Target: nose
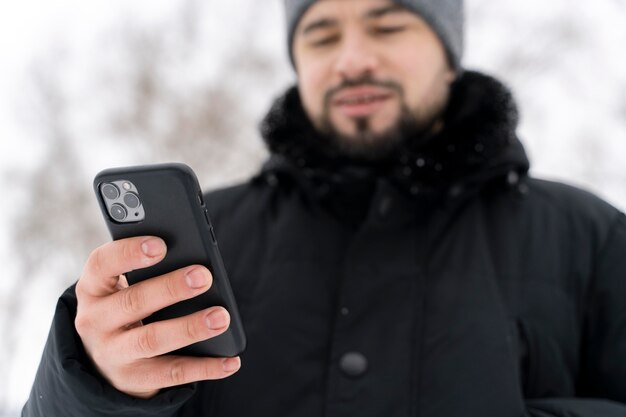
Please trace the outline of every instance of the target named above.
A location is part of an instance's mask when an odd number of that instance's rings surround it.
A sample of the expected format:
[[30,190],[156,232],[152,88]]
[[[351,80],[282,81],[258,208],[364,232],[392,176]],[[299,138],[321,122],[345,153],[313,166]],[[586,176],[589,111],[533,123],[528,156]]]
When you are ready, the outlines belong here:
[[370,75],[374,73],[379,64],[374,48],[368,42],[365,36],[355,31],[346,31],[349,33],[344,33],[344,38],[335,63],[335,71],[342,79],[357,79],[365,75]]

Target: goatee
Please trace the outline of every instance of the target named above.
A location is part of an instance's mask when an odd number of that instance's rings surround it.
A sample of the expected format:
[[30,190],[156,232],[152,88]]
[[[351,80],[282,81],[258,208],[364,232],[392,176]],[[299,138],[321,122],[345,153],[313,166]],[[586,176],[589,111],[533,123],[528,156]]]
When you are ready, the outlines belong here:
[[[353,80],[345,80],[341,85],[330,90],[325,94],[323,114],[316,124],[323,140],[332,152],[351,159],[365,162],[386,160],[392,158],[410,142],[414,146],[424,143],[440,129],[445,103],[440,103],[418,118],[407,106],[402,86],[392,81],[381,81],[375,80],[368,76]],[[401,104],[400,114],[397,121],[390,127],[382,132],[374,132],[371,127],[371,119],[367,117],[360,117],[353,120],[356,133],[349,136],[340,132],[331,121],[330,112],[333,95],[345,88],[356,87],[366,85],[378,86],[392,90],[399,97]]]

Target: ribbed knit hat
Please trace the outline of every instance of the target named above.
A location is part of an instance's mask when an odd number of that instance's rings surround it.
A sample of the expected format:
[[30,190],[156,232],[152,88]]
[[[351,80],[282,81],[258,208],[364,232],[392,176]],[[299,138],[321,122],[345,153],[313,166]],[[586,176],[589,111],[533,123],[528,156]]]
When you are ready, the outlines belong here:
[[[392,0],[395,2],[418,14],[432,27],[444,44],[451,64],[455,70],[460,71],[464,39],[463,33],[464,23],[463,0]],[[287,20],[289,53],[293,64],[292,46],[295,30],[301,18],[308,9],[316,0],[284,0]]]

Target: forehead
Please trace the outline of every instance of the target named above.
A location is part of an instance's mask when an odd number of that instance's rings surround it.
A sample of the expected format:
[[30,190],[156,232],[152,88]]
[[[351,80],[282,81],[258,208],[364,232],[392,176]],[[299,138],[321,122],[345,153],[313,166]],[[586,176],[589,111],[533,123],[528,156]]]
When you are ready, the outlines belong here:
[[367,20],[389,14],[389,11],[410,13],[406,9],[395,2],[391,0],[318,0],[307,10],[300,21],[299,25],[301,28],[312,21],[323,19],[332,20],[338,23],[346,19],[350,19]]

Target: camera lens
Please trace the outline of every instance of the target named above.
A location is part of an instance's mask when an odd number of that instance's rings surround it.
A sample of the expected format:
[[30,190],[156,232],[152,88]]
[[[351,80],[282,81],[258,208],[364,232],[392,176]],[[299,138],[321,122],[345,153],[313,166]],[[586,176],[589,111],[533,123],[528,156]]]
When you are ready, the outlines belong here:
[[102,194],[108,199],[113,200],[117,199],[120,195],[119,190],[114,184],[107,183],[102,186],[101,189]]
[[110,213],[113,219],[117,221],[122,221],[126,218],[127,214],[126,210],[122,205],[118,204],[113,204],[110,209]]
[[128,207],[133,209],[139,207],[140,203],[140,201],[137,195],[129,192],[124,195],[124,202]]

